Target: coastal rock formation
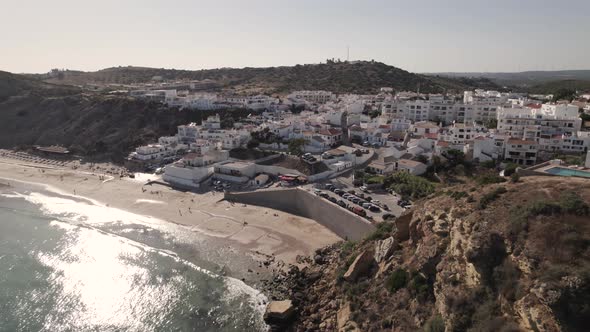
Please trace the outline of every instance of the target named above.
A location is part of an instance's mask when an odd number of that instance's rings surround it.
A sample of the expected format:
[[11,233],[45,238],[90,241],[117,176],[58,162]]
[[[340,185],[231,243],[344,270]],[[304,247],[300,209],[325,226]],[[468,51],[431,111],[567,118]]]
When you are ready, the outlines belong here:
[[393,237],[389,237],[389,238],[382,240],[377,241],[375,244],[375,253],[374,258],[375,260],[378,264],[387,259],[396,248],[396,243],[394,238]]
[[[290,329],[294,331],[324,331],[328,325],[339,331],[502,331],[585,331],[590,317],[587,306],[590,301],[590,201],[590,187],[586,179],[526,177],[517,183],[494,184],[482,187],[469,183],[456,186],[416,203],[413,212],[399,218],[397,223],[384,223],[370,239],[331,246],[322,252],[322,264],[311,264],[291,280],[296,286],[290,291],[299,293],[299,313]],[[484,208],[477,201],[499,187],[507,189]],[[456,195],[452,192],[469,190],[469,194]]]
[[370,250],[365,250],[357,256],[346,272],[343,277],[347,281],[354,281],[358,278],[366,274],[373,263],[374,262],[373,258],[373,254]]
[[291,300],[283,300],[281,301],[273,301],[268,304],[264,317],[265,322],[274,327],[275,330],[281,330],[285,326],[290,323],[290,321],[293,317],[295,310],[294,306]]

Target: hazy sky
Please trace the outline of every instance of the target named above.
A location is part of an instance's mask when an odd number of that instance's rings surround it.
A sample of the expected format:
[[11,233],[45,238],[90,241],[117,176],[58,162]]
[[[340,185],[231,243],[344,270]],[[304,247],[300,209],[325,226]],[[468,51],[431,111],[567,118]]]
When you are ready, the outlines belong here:
[[303,0],[284,1],[280,0],[185,0],[105,0],[95,1],[73,0],[0,0],[2,15],[0,19],[0,70],[15,72],[46,72],[53,68],[92,70],[121,65],[129,65],[184,69],[227,67],[258,67],[322,62],[329,57],[346,59],[346,48],[350,44],[350,59],[378,60],[413,72],[459,71],[499,71],[577,69],[590,69],[590,0],[435,0],[429,1],[365,0],[361,1]]

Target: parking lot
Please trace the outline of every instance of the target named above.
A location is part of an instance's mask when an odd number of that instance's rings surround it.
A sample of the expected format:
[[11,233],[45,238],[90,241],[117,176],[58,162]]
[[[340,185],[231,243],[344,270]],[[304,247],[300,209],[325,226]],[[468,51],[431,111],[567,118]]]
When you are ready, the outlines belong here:
[[[383,215],[390,214],[396,217],[400,216],[406,209],[398,205],[398,197],[388,193],[384,190],[369,190],[364,192],[358,187],[353,187],[351,181],[349,185],[346,181],[339,181],[338,179],[324,183],[319,183],[312,186],[307,186],[319,196],[332,201],[335,204],[340,205],[342,208],[353,207],[361,208],[369,219],[375,222],[379,222],[383,221]],[[380,209],[370,208],[369,205],[376,205]],[[356,197],[358,204],[353,201]],[[352,194],[352,198],[347,196]]]

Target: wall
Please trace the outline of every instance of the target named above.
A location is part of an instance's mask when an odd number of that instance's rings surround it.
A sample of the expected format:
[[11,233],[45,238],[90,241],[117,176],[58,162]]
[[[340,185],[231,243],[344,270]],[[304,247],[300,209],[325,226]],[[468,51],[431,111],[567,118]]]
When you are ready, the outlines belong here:
[[303,189],[296,188],[294,189],[282,189],[262,190],[254,192],[240,193],[225,193],[225,199],[236,202],[266,207],[279,210],[296,215],[308,218],[313,219],[333,232],[342,238],[356,241],[362,239],[375,230],[375,227],[365,219],[358,216],[347,210],[342,208]]

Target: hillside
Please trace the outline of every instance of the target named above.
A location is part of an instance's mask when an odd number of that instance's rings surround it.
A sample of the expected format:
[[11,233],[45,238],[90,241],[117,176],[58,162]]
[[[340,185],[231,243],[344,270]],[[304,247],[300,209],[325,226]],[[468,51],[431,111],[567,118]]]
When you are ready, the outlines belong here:
[[3,97],[0,101],[0,148],[26,147],[33,145],[50,145],[57,144],[65,146],[75,153],[86,157],[119,162],[133,149],[139,145],[156,141],[159,136],[175,134],[177,125],[199,120],[207,114],[171,109],[157,104],[121,97],[79,93],[79,89],[65,86],[56,86],[28,79],[18,75],[2,73],[0,80],[1,92]]
[[[166,80],[212,80],[227,88],[232,88],[243,93],[275,93],[282,94],[297,90],[326,90],[342,93],[376,93],[380,87],[392,87],[397,90],[408,90],[415,91],[419,86],[421,91],[428,92],[461,91],[465,89],[477,87],[472,85],[469,81],[439,77],[435,79],[426,76],[414,74],[398,68],[377,62],[362,61],[353,63],[339,62],[332,62],[321,64],[260,68],[227,68],[191,71],[185,70],[147,68],[137,67],[123,67],[109,68],[94,72],[65,71],[60,77],[48,78],[38,74],[36,78],[46,78],[50,83],[79,85],[90,83],[115,83],[122,84],[150,82],[154,76],[159,76]],[[494,84],[486,80],[487,85]]]
[[483,187],[471,182],[444,189],[417,203],[412,211],[392,223],[383,224],[375,234],[358,243],[348,242],[318,251],[310,266],[301,270],[294,268],[279,280],[292,288],[288,295],[297,305],[299,314],[290,330],[299,331],[328,330],[345,331],[462,331],[586,331],[590,314],[590,186],[587,179],[566,178],[528,177],[517,183],[492,184]]
[[583,92],[590,91],[590,80],[561,80],[557,81],[551,81],[533,86],[528,89],[529,93],[548,94],[555,94],[557,91],[566,89],[568,90],[579,91]]
[[32,79],[19,75],[15,75],[4,71],[0,71],[0,102],[6,101],[8,99],[12,96],[53,96],[73,94],[79,92],[78,88],[67,86],[51,84]]
[[563,70],[559,71],[536,71],[514,72],[459,72],[431,73],[426,75],[434,75],[451,78],[465,77],[470,78],[486,78],[502,86],[511,86],[520,88],[525,90],[532,87],[554,81],[570,81],[575,80],[590,81],[590,70]]

